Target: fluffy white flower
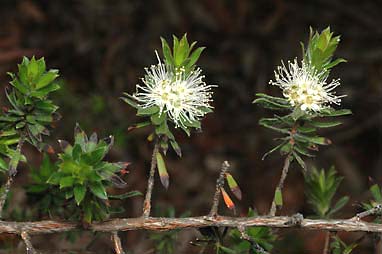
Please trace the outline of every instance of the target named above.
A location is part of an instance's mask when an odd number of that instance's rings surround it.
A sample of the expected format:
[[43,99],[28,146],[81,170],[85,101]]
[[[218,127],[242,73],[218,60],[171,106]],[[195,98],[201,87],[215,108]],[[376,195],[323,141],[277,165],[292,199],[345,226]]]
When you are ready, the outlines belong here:
[[302,61],[301,66],[298,63],[296,59],[292,62],[288,62],[286,67],[284,63],[275,70],[275,81],[271,80],[270,84],[278,86],[283,90],[283,94],[288,100],[292,106],[300,107],[304,111],[312,111],[317,112],[333,103],[339,105],[343,96],[336,96],[333,90],[340,85],[339,80],[333,80],[329,83],[327,83],[327,75],[323,72],[318,72],[312,67]]
[[158,106],[160,110],[160,114],[167,113],[168,117],[175,123],[176,127],[183,126],[184,121],[192,122],[196,120],[200,120],[206,113],[206,108],[213,108],[209,104],[212,100],[212,85],[207,85],[203,80],[200,67],[188,73],[182,68],[175,70],[171,67],[161,62],[157,54],[158,64],[145,69],[146,73],[145,77],[142,79],[143,85],[137,85],[137,91],[133,96],[138,102],[140,107],[147,108],[153,106]]

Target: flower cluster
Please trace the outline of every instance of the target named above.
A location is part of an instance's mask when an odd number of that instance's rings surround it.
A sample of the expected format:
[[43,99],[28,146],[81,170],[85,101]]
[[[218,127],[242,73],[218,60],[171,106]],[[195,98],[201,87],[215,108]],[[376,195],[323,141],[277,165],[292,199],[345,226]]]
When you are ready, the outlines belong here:
[[296,59],[292,62],[288,62],[286,67],[284,63],[275,70],[275,81],[271,80],[270,84],[278,86],[283,90],[283,94],[292,106],[296,107],[300,107],[301,110],[310,112],[311,111],[318,112],[333,103],[339,105],[343,96],[336,96],[333,90],[340,85],[339,80],[333,80],[329,83],[327,83],[327,75],[323,72],[319,72],[313,67],[303,61],[302,60],[301,67]]
[[212,100],[212,94],[211,89],[214,85],[207,85],[203,80],[204,77],[200,68],[186,72],[185,68],[172,68],[172,66],[162,63],[157,54],[158,64],[145,69],[147,73],[142,80],[145,85],[137,85],[137,91],[133,96],[141,108],[148,108],[154,106],[158,106],[160,110],[160,114],[166,113],[170,119],[174,122],[176,127],[182,126],[185,121],[190,122],[199,121],[208,112],[204,108],[212,108],[209,104]]

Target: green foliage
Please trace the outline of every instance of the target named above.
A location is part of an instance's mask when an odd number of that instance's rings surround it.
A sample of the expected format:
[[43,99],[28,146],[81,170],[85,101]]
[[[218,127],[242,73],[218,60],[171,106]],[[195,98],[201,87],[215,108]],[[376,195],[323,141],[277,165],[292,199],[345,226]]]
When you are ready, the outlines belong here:
[[332,67],[337,65],[342,62],[346,62],[346,60],[341,58],[332,61],[333,55],[340,41],[340,36],[333,37],[333,32],[331,32],[329,26],[320,33],[310,28],[310,34],[308,46],[305,51],[304,45],[302,45],[304,60],[312,66],[318,71],[323,71],[327,75]]
[[172,51],[169,45],[165,39],[161,37],[163,56],[167,65],[172,66],[176,69],[179,68],[184,68],[187,73],[194,69],[195,63],[196,63],[205,47],[199,47],[193,50],[197,42],[193,42],[189,44],[186,33],[180,40],[173,34],[173,46]]
[[330,249],[332,254],[350,254],[358,245],[357,243],[353,243],[349,245],[348,245],[344,242],[337,236],[333,236],[335,237],[332,237],[332,241],[330,245]]
[[305,183],[306,189],[305,193],[307,197],[309,203],[312,207],[316,215],[320,218],[330,218],[337,212],[345,206],[349,200],[349,197],[345,196],[341,198],[332,206],[332,201],[343,178],[338,176],[333,166],[327,172],[323,169],[320,170],[314,169],[305,176]]
[[59,160],[57,164],[58,170],[51,174],[47,182],[53,186],[57,186],[64,195],[66,199],[80,207],[82,219],[89,224],[93,220],[102,220],[108,217],[110,213],[109,205],[108,201],[109,197],[106,190],[107,187],[113,185],[122,189],[126,184],[117,174],[121,169],[125,168],[128,164],[120,162],[116,163],[110,163],[103,160],[113,144],[113,136],[99,141],[95,132],[88,138],[84,131],[82,131],[78,125],[75,128],[75,141],[73,146],[64,141],[60,141],[63,153],[58,154]]
[[330,140],[317,134],[317,130],[337,126],[341,124],[341,122],[330,119],[337,116],[342,116],[351,114],[350,110],[342,109],[344,110],[324,109],[317,113],[306,114],[297,108],[293,109],[287,105],[287,100],[282,98],[274,97],[264,94],[256,94],[259,98],[254,101],[264,107],[277,110],[283,110],[288,109],[293,111],[287,115],[281,116],[276,114],[271,118],[263,118],[258,121],[260,125],[283,135],[285,137],[278,138],[279,142],[276,146],[266,153],[264,154],[263,159],[275,151],[279,151],[283,155],[290,154],[299,164],[304,170],[306,167],[303,158],[306,157],[314,157],[313,152],[317,150],[319,145],[327,145],[332,144]]
[[36,60],[34,56],[30,59],[24,57],[22,63],[18,65],[18,74],[8,73],[12,79],[10,82],[10,88],[5,90],[6,96],[9,103],[9,108],[6,108],[0,115],[0,155],[11,158],[8,165],[2,158],[0,162],[0,169],[4,170],[8,167],[15,170],[19,161],[26,161],[25,157],[20,154],[21,147],[16,148],[16,144],[20,143],[20,147],[25,140],[40,150],[49,146],[42,144],[42,135],[49,135],[48,128],[51,124],[58,116],[56,112],[58,108],[48,97],[50,93],[60,88],[55,80],[58,76],[58,70],[46,70],[45,62],[43,58]]

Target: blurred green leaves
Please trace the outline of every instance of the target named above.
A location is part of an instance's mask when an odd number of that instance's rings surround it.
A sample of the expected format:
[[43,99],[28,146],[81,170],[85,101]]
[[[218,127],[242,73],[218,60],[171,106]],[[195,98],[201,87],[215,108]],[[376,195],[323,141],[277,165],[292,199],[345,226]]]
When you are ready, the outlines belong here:
[[343,177],[338,176],[333,166],[328,171],[314,169],[305,175],[305,184],[306,188],[305,193],[307,197],[308,201],[316,215],[320,218],[326,219],[330,218],[337,212],[345,206],[349,200],[349,196],[345,196],[341,198],[335,203],[333,205],[333,198],[337,191],[339,186],[343,179]]

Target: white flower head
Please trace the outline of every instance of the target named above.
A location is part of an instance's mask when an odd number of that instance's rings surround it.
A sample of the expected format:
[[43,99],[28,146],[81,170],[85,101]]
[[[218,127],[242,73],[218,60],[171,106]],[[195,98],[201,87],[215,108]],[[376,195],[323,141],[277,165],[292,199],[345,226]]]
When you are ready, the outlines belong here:
[[160,110],[160,114],[167,113],[168,117],[174,122],[176,127],[182,126],[185,121],[191,122],[200,120],[207,113],[205,109],[212,108],[209,103],[212,101],[212,93],[211,89],[215,85],[208,85],[203,81],[204,77],[201,73],[201,69],[197,68],[187,73],[184,68],[175,69],[161,62],[157,52],[158,64],[145,69],[146,73],[145,77],[142,79],[143,85],[137,85],[137,90],[133,97],[137,100],[140,107],[147,108],[153,106],[158,106]]
[[339,79],[333,80],[329,83],[327,83],[327,76],[325,72],[318,72],[313,67],[302,61],[300,66],[296,59],[292,62],[288,61],[287,67],[284,63],[275,70],[275,81],[271,80],[270,84],[278,86],[283,90],[283,94],[292,106],[299,107],[304,111],[311,112],[319,112],[320,110],[329,106],[333,103],[339,105],[341,101],[341,98],[346,95],[336,96],[334,89],[340,85]]

